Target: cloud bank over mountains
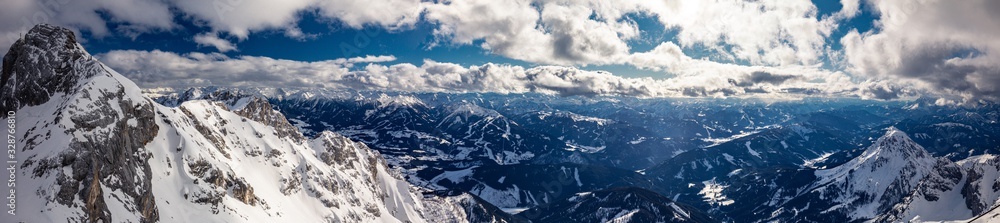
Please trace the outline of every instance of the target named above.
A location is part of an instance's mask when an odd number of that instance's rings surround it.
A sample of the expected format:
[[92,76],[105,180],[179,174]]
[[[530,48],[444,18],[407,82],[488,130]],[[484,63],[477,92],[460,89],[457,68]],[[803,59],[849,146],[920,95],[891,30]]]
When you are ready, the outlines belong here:
[[[429,92],[484,92],[517,93],[534,92],[568,96],[577,95],[610,95],[644,97],[740,97],[744,96],[777,97],[825,96],[875,98],[886,98],[885,81],[863,89],[842,72],[831,73],[812,67],[798,67],[794,74],[778,74],[790,69],[760,68],[729,66],[726,71],[711,75],[695,73],[664,79],[620,77],[604,71],[592,71],[566,66],[548,66],[526,67],[491,63],[470,66],[427,60],[420,65],[408,63],[391,63],[396,59],[391,56],[370,56],[314,62],[306,62],[250,56],[233,58],[217,53],[208,54],[200,53],[179,54],[161,51],[121,50],[98,55],[107,65],[125,74],[142,86],[151,87],[177,87],[218,85],[304,88],[315,87],[347,89]],[[911,92],[901,92],[887,97],[914,96]]]
[[[586,94],[609,94],[655,96],[724,96],[796,94],[890,99],[928,94],[956,100],[1000,100],[1000,49],[1000,2],[985,0],[951,1],[841,0],[841,9],[825,16],[808,0],[775,1],[711,0],[648,1],[566,0],[296,0],[284,1],[248,0],[176,0],[154,1],[122,0],[13,0],[0,11],[0,45],[8,46],[30,25],[39,22],[70,26],[98,37],[109,35],[135,36],[152,32],[171,32],[182,28],[176,20],[185,18],[211,31],[191,37],[199,46],[215,48],[220,52],[239,52],[239,43],[259,32],[280,32],[294,40],[308,37],[297,25],[304,13],[312,13],[350,28],[380,27],[391,32],[411,29],[419,23],[432,25],[432,47],[473,46],[495,55],[540,65],[536,67],[490,64],[460,66],[428,58],[425,64],[393,63],[385,58],[357,58],[314,62],[292,61],[259,56],[228,56],[216,54],[121,50],[102,54],[103,61],[149,87],[161,83],[174,86],[266,83],[292,87],[320,86],[413,91],[450,91],[545,92],[569,95]],[[651,50],[638,50],[629,44],[649,38],[635,16],[655,17],[656,25],[677,34],[672,40],[655,43]],[[664,73],[664,78],[629,78],[574,67],[592,65],[620,65]],[[860,32],[849,22],[867,9],[877,17],[871,30]],[[710,60],[684,53],[695,49],[706,52]],[[836,30],[848,30],[846,35],[835,35]],[[112,31],[109,23],[121,24]]]

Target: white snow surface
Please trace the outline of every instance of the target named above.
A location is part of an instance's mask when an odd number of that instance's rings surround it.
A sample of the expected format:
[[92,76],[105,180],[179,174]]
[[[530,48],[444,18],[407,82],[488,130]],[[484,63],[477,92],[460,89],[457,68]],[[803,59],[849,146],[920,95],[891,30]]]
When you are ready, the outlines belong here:
[[[858,206],[850,205],[837,205],[825,211],[843,211],[853,219],[872,219],[886,210],[879,210],[883,200],[899,200],[908,193],[915,188],[922,178],[930,173],[938,159],[929,155],[923,148],[912,141],[905,133],[894,128],[890,128],[882,137],[878,139],[859,156],[838,167],[816,171],[817,182],[813,184],[814,190],[841,204],[857,202]],[[862,195],[870,197],[870,199],[862,199]]]

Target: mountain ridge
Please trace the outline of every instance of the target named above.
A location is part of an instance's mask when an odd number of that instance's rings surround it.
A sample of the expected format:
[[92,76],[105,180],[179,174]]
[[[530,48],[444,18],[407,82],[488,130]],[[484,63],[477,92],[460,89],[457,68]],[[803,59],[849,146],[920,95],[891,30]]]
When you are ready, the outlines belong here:
[[[361,144],[327,130],[307,139],[264,99],[253,97],[234,96],[225,100],[191,100],[172,107],[160,105],[144,95],[134,83],[95,60],[76,42],[68,29],[47,25],[39,25],[17,42],[4,60],[3,106],[18,111],[17,135],[21,164],[15,172],[19,180],[18,205],[20,212],[10,220],[15,221],[141,222],[244,221],[424,222],[435,219],[452,219],[463,222],[479,219],[497,219],[502,222],[513,218],[505,213],[479,209],[492,207],[472,199],[463,202],[425,195],[402,179],[396,170],[389,167],[379,153]],[[430,209],[463,209],[465,214],[431,212]],[[28,92],[26,100],[17,92]]]

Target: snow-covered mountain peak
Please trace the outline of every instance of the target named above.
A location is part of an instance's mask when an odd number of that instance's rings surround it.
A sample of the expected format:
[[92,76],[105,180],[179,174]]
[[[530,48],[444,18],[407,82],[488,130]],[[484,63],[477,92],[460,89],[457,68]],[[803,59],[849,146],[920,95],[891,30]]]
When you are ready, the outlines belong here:
[[911,193],[923,179],[935,171],[935,166],[955,166],[944,164],[938,162],[951,162],[946,160],[933,157],[922,147],[916,143],[903,132],[895,128],[890,127],[883,136],[879,138],[859,156],[838,167],[816,171],[817,181],[812,187],[813,192],[817,192],[822,200],[833,201],[842,205],[835,206],[826,211],[836,211],[851,219],[870,219],[889,210],[895,204],[901,201]]
[[179,106],[185,102],[195,100],[209,100],[221,104],[220,107],[233,112],[245,118],[273,127],[280,137],[289,137],[301,141],[305,139],[297,130],[294,126],[289,123],[285,116],[274,108],[267,99],[262,96],[244,91],[239,89],[217,89],[207,93],[202,88],[191,88],[176,97],[159,98],[159,102],[171,107],[175,107]]
[[[27,53],[24,51],[30,49],[39,51],[43,51],[50,55],[73,56],[74,53],[86,53],[82,46],[79,45],[74,34],[71,30],[64,28],[47,24],[39,24],[31,29],[25,34],[12,46],[12,50],[8,54],[14,54]],[[23,55],[25,56],[32,57],[31,55]]]
[[407,95],[390,96],[386,94],[380,94],[379,98],[376,99],[379,108],[392,107],[410,107],[418,105],[424,105],[423,101],[415,97]]
[[106,73],[105,68],[79,45],[73,32],[67,29],[46,24],[42,24],[33,28],[26,34],[12,45],[8,53],[4,56],[2,74],[0,78],[1,95],[11,95],[0,99],[0,109],[7,111],[15,110],[22,107],[38,105],[46,102],[53,96],[61,93],[68,94],[77,89],[77,85],[82,80]]
[[912,167],[922,169],[928,169],[932,167],[936,161],[924,148],[916,143],[904,132],[893,127],[889,127],[884,135],[874,141],[861,155],[838,167],[824,170],[817,171],[816,175],[822,178],[826,178],[832,180],[846,177],[857,176],[862,173],[884,173],[877,176],[870,176],[882,178],[901,174],[905,174],[903,167]]
[[932,158],[930,154],[921,146],[915,142],[904,132],[894,127],[889,127],[884,135],[879,138],[869,147],[865,151],[859,158],[863,160],[880,157],[885,158],[894,158],[892,157],[907,159],[925,159]]

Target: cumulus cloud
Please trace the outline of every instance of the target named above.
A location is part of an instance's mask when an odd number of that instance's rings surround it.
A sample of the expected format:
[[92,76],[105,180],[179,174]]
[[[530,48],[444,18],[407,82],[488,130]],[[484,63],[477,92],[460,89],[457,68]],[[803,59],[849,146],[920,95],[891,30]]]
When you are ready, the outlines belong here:
[[[0,53],[5,53],[12,44],[37,23],[46,23],[83,28],[98,37],[108,35],[111,31],[116,31],[128,36],[134,36],[144,32],[170,30],[177,27],[167,4],[161,1],[121,0],[108,1],[80,0],[75,1],[67,0],[10,0],[4,2],[0,10]],[[115,30],[109,30],[107,22],[119,22],[124,23]],[[105,21],[102,15],[110,17],[112,21]]]
[[428,5],[425,17],[429,21],[435,23],[434,35],[439,38],[439,42],[447,44],[471,44],[477,40],[483,40],[481,47],[494,53],[512,58],[528,61],[555,63],[561,62],[552,58],[555,53],[550,46],[554,39],[538,28],[537,22],[542,17],[537,9],[527,1],[511,0],[471,0],[469,1],[457,1]]
[[866,33],[850,32],[840,41],[844,46],[845,58],[851,72],[877,79],[899,79],[916,81],[915,86],[944,95],[958,96],[967,101],[1000,99],[1000,55],[1000,13],[1000,2],[987,0],[951,1],[934,0],[913,2],[909,1],[886,0],[870,2],[880,15],[877,29]]
[[683,0],[681,1],[642,1],[642,5],[657,16],[662,24],[668,27],[679,28],[678,41],[681,46],[690,47],[701,45],[720,53],[758,65],[776,65],[809,64],[818,63],[825,40],[835,26],[834,22],[818,20],[816,7],[809,0],[777,1],[705,0]]
[[[218,33],[224,33],[242,39],[248,38],[251,33],[257,31],[272,30],[283,31],[289,37],[299,39],[309,37],[296,27],[302,13],[316,11],[320,13],[322,18],[340,21],[353,28],[360,28],[365,25],[374,25],[386,27],[407,27],[418,21],[424,5],[418,0],[291,0],[281,1],[259,0],[166,0],[162,1],[120,0],[12,0],[4,2],[4,7],[0,8],[0,53],[6,52],[9,46],[18,39],[20,33],[24,33],[36,24],[45,23],[71,27],[79,31],[87,31],[100,38],[113,32],[132,37],[143,33],[172,30],[178,27],[174,19],[178,17],[189,19]],[[108,30],[108,22],[118,23],[116,30]]]
[[238,51],[235,45],[229,41],[218,37],[216,33],[202,33],[204,34],[199,34],[194,37],[194,41],[200,46],[207,46],[216,48],[218,51],[223,52],[234,51]]
[[[179,28],[174,19],[188,20],[209,30],[192,38],[194,44],[224,52],[238,51],[235,43],[251,37],[254,32],[277,31],[292,39],[314,38],[296,26],[304,13],[315,13],[321,21],[334,21],[350,28],[376,27],[393,31],[412,28],[417,24],[428,24],[433,31],[434,47],[442,45],[475,45],[493,54],[541,65],[533,68],[490,64],[466,66],[428,61],[419,66],[411,64],[382,65],[396,58],[383,57],[342,59],[309,63],[248,56],[230,58],[220,54],[179,54],[155,51],[116,51],[103,56],[115,60],[141,83],[169,82],[173,84],[252,84],[251,77],[292,86],[329,86],[380,89],[406,89],[426,91],[534,91],[573,95],[590,94],[730,96],[752,94],[777,94],[853,95],[870,98],[906,98],[926,91],[967,100],[1000,100],[1000,25],[1000,2],[987,0],[950,1],[938,0],[841,0],[842,10],[820,19],[817,7],[807,0],[765,1],[741,0],[614,1],[600,0],[309,0],[270,1],[266,0],[172,0],[152,1],[130,0],[9,0],[0,9],[0,53],[37,22],[74,27],[98,38],[109,35],[136,36],[143,33],[169,31]],[[635,17],[652,17],[662,27],[678,35],[648,51],[636,51],[628,43],[645,39]],[[872,10],[879,18],[872,32],[851,31],[840,40],[843,50],[830,49],[830,35],[841,23],[860,14],[862,9]],[[626,65],[665,73],[666,79],[621,78],[612,74],[571,68],[592,65]],[[825,60],[832,60],[834,67],[847,67],[843,72],[822,69]],[[706,58],[693,58],[684,51],[708,51]],[[132,61],[124,56],[144,56],[152,61]]]
[[368,24],[389,27],[405,27],[416,22],[422,10],[422,4],[417,0],[286,0],[282,1],[260,0],[216,0],[212,1],[194,0],[170,0],[171,4],[179,9],[181,13],[195,20],[204,22],[215,31],[225,32],[243,39],[247,38],[252,31],[271,30],[286,31],[288,36],[295,37],[299,30],[295,27],[302,13],[307,11],[318,10],[323,18],[334,19],[342,22],[351,27],[358,28]]
[[295,62],[262,57],[243,56],[238,58],[230,58],[222,54],[189,53],[184,55],[160,51],[142,51],[127,50],[123,51],[114,51],[97,56],[105,63],[143,86],[165,86],[180,87],[194,85],[260,86],[274,84],[289,87],[321,87],[317,83],[329,81],[346,71],[345,64],[347,60],[312,62]]
[[[465,66],[428,60],[419,65],[407,63],[384,65],[396,59],[391,56],[371,56],[312,62],[307,62],[248,56],[232,58],[216,53],[191,53],[182,55],[169,52],[124,50],[110,52],[98,56],[104,63],[145,87],[238,86],[262,86],[296,88],[317,87],[339,89],[404,91],[421,92],[485,92],[516,93],[535,92],[559,95],[611,95],[645,97],[773,97],[840,96],[859,97],[866,96],[841,72],[830,73],[811,67],[801,67],[781,71],[793,70],[799,75],[777,75],[775,68],[733,66],[729,67],[705,66],[703,72],[719,72],[720,75],[704,75],[693,73],[665,79],[641,78],[626,78],[603,71],[593,71],[563,66],[542,66],[527,68],[518,66],[487,63],[482,65]],[[740,80],[741,84],[734,84],[727,80]]]
[[780,85],[786,81],[802,77],[794,75],[789,75],[773,74],[769,72],[765,71],[754,71],[741,80],[730,79],[730,83],[731,83],[737,86],[752,86],[765,83],[775,85]]
[[908,97],[916,97],[919,93],[913,90],[914,88],[906,83],[902,83],[886,81],[880,81],[870,80],[859,84],[859,97],[866,99],[890,100]]
[[[632,0],[611,2],[602,0],[570,1],[502,0],[425,1],[413,0],[293,0],[280,2],[264,0],[223,0],[207,1],[191,0],[145,1],[129,0],[107,1],[85,0],[47,0],[40,4],[25,0],[15,0],[5,8],[1,30],[14,30],[21,18],[31,18],[34,12],[43,12],[53,18],[28,23],[46,22],[77,27],[100,35],[108,32],[100,12],[108,12],[108,18],[121,24],[133,33],[174,27],[172,11],[210,28],[212,32],[245,39],[254,31],[271,30],[284,31],[290,38],[301,38],[305,35],[296,26],[302,12],[318,12],[320,17],[339,21],[352,28],[362,28],[365,24],[394,29],[410,27],[422,19],[434,25],[434,32],[439,44],[467,44],[480,43],[482,48],[496,54],[524,61],[554,65],[628,64],[633,55],[627,41],[638,39],[641,33],[631,16],[647,16],[657,18],[666,29],[679,29],[678,42],[684,48],[704,46],[726,57],[748,61],[752,64],[773,65],[808,64],[815,63],[831,25],[816,19],[816,8],[806,0],[783,1],[691,0],[665,2]],[[223,42],[199,34],[200,45],[225,46]],[[650,64],[663,59],[648,59],[642,66],[662,68],[670,64]]]
[[403,28],[411,26],[418,21],[420,15],[423,10],[423,5],[420,0],[325,0],[316,3],[323,15],[329,18],[335,18],[353,28],[362,28],[362,26],[370,24],[385,27],[392,29]]
[[[591,1],[472,0],[468,1],[446,1],[426,6],[426,19],[438,25],[434,32],[441,42],[455,44],[470,44],[482,39],[482,47],[494,53],[516,59],[546,64],[574,65],[603,64],[624,64],[634,59],[627,41],[639,38],[640,31],[630,16],[648,16],[657,18],[665,29],[677,29],[679,46],[685,48],[703,47],[731,60],[743,60],[755,65],[798,65],[818,63],[822,56],[826,38],[836,25],[834,20],[818,20],[816,7],[808,0],[783,1],[699,0],[669,1],[618,1],[613,3],[597,0]],[[648,58],[640,65],[647,67],[664,67],[654,58]]]
[[[349,27],[359,29],[369,24],[392,30],[408,28],[422,20],[432,23],[439,44],[479,44],[484,49],[510,58],[543,64],[559,65],[624,64],[631,54],[631,49],[627,42],[639,38],[641,33],[632,18],[637,15],[657,18],[666,29],[678,29],[678,44],[686,49],[701,46],[714,50],[723,57],[745,60],[755,65],[812,64],[819,58],[824,40],[832,25],[816,18],[816,8],[807,0],[777,1],[712,0],[652,1],[630,0],[623,1],[587,0],[582,1],[496,0],[431,1],[409,0],[294,0],[282,1],[256,0],[177,0],[155,1],[125,0],[104,1],[92,0],[11,0],[0,12],[0,32],[10,37],[0,43],[5,46],[14,41],[16,33],[25,31],[34,24],[43,22],[70,26],[91,32],[98,36],[109,34],[107,22],[119,23],[117,32],[133,36],[146,32],[175,29],[174,17],[191,20],[215,33],[246,39],[254,32],[269,30],[285,32],[286,36],[299,39],[307,36],[296,25],[302,14],[315,12],[322,19],[338,21]],[[200,35],[198,44],[216,46],[207,42],[209,36]]]
[[195,20],[205,23],[215,31],[226,32],[242,39],[246,39],[252,30],[274,29],[283,30],[283,27],[295,26],[295,22],[298,18],[296,13],[310,6],[313,1],[307,0],[269,1],[265,0],[217,0],[213,1],[193,0],[172,0],[173,4],[184,14]]
[[860,10],[861,0],[841,0],[840,2],[842,6],[841,10],[833,15],[834,19],[845,19],[852,18],[859,14]]

